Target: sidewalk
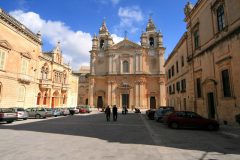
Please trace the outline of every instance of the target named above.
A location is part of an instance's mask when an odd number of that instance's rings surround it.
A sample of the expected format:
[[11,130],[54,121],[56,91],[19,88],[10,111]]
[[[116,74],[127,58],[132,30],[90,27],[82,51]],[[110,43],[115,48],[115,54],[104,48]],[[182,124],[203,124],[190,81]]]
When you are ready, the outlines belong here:
[[225,135],[228,136],[235,138],[240,138],[240,126],[239,125],[237,126],[221,125],[220,126],[220,130],[219,131],[220,133]]

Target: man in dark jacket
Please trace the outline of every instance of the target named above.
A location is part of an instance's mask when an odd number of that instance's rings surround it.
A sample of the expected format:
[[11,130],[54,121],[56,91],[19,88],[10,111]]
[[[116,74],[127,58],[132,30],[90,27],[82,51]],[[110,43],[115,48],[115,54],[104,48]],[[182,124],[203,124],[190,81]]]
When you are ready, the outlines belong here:
[[116,121],[117,121],[117,118],[118,110],[115,104],[112,109],[113,115],[113,120]]
[[109,106],[107,106],[105,110],[106,117],[107,121],[110,121],[110,117],[111,111]]

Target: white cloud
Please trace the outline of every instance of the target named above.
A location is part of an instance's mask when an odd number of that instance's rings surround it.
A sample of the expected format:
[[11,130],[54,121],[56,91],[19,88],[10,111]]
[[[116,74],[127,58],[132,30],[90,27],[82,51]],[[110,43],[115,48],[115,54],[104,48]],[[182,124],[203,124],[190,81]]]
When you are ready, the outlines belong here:
[[112,34],[111,37],[112,37],[115,44],[118,43],[124,39],[123,37],[119,37],[115,34]]
[[137,27],[138,23],[139,23],[143,21],[143,14],[141,8],[137,6],[134,6],[130,7],[120,7],[118,11],[118,15],[120,19],[120,21],[119,25],[115,26],[115,31],[119,31],[126,30],[126,29],[131,33],[135,33],[140,29]]
[[81,64],[89,64],[89,51],[91,50],[92,38],[90,34],[82,31],[74,31],[72,30],[66,25],[62,22],[61,21],[57,21],[45,20],[40,17],[39,14],[32,12],[25,12],[21,10],[16,10],[11,12],[10,13],[10,14],[34,32],[36,33],[36,32],[40,31],[44,39],[45,39],[49,42],[48,43],[54,46],[56,45],[58,41],[60,41],[63,54],[67,62],[70,61],[71,64],[74,70],[78,69],[79,68]]

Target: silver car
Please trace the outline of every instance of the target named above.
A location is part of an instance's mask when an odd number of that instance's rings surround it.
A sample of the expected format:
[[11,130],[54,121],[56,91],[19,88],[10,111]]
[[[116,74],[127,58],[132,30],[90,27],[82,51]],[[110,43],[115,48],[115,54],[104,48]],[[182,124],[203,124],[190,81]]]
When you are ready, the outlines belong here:
[[17,115],[15,111],[13,109],[9,108],[0,108],[0,122],[3,122],[4,121],[8,123],[12,123],[13,121],[17,120]]
[[26,111],[28,112],[29,116],[29,117],[38,119],[42,118],[46,118],[46,117],[50,116],[49,113],[45,108],[41,107],[38,107],[34,108],[27,108]]
[[17,114],[18,119],[20,119],[27,120],[28,118],[28,112],[23,109],[25,108],[15,107],[13,108],[12,108]]

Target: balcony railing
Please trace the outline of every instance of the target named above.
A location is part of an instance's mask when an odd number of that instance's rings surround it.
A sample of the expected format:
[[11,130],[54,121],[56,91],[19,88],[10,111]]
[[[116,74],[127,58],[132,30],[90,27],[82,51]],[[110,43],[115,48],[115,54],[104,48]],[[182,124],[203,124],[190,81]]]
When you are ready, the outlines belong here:
[[39,79],[39,82],[40,88],[51,88],[52,82],[51,80],[45,79]]
[[55,88],[59,88],[59,90],[62,86],[62,84],[61,83],[53,82],[53,87]]
[[19,73],[18,76],[18,81],[20,82],[29,84],[32,80],[33,82],[33,80],[32,76],[30,76],[25,74]]
[[69,88],[69,84],[62,84],[62,89],[63,91],[67,91]]

